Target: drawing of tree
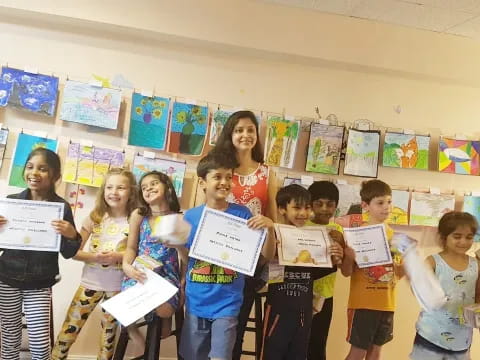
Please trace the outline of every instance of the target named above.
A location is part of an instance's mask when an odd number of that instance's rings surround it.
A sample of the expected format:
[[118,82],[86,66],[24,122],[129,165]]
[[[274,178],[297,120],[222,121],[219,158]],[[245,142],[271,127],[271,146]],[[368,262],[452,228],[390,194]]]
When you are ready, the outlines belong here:
[[312,152],[313,162],[314,164],[311,165],[315,167],[315,163],[317,162],[320,152],[321,148],[321,142],[322,144],[321,138],[317,138],[315,141],[314,145],[313,154]]

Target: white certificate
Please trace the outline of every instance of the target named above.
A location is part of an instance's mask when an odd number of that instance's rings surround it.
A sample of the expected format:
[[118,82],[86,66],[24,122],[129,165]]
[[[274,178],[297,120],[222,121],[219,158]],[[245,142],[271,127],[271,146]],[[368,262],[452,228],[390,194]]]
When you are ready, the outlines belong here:
[[325,267],[332,267],[331,257],[329,252],[330,240],[326,226],[315,226],[297,227],[289,225],[275,224],[275,230],[279,241],[278,250],[279,262],[281,265],[300,266]]
[[377,224],[379,225],[374,225],[352,228],[344,228],[344,236],[348,245],[355,250],[356,262],[359,268],[364,268],[379,265],[392,264],[392,258],[389,244],[387,238],[384,224]]
[[151,270],[145,268],[141,270],[147,274],[147,280],[143,284],[139,282],[130,288],[118,294],[101,304],[102,308],[116,318],[123,326],[127,326],[141,318],[152,310],[164,303],[177,293],[178,289],[169,282]]
[[41,201],[37,201],[14,199],[0,199],[0,215],[4,216],[7,220],[7,224],[0,229],[0,248],[9,249],[13,249],[58,252],[61,244],[61,235],[56,233],[51,224],[52,220],[63,219],[64,207],[64,203]]
[[247,227],[247,220],[234,216],[224,212],[205,207],[189,252],[190,257],[233,270],[252,276],[254,274],[258,259],[267,233],[267,229],[253,230]]

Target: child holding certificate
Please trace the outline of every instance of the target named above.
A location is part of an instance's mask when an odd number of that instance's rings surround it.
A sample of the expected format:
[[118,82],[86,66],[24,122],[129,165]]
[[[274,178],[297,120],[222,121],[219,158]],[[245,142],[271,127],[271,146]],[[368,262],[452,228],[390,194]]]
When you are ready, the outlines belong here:
[[[393,339],[393,318],[396,305],[396,285],[398,278],[403,275],[399,254],[393,254],[393,264],[381,265],[359,268],[353,260],[355,256],[345,256],[342,272],[345,276],[351,276],[348,309],[348,330],[347,341],[352,345],[346,360],[379,359],[382,346]],[[371,180],[362,183],[360,194],[363,208],[369,215],[369,221],[367,225],[384,224],[391,212],[392,194],[390,186],[381,180]],[[387,238],[389,242],[393,235],[393,230],[385,224]],[[347,248],[346,252],[351,252],[353,249]]]
[[474,217],[468,213],[455,211],[444,214],[439,222],[438,231],[441,244],[443,249],[440,253],[430,256],[426,259],[427,263],[432,269],[439,280],[440,284],[446,295],[448,300],[444,306],[436,310],[422,311],[415,326],[417,331],[412,352],[409,357],[414,360],[439,359],[466,360],[470,359],[469,351],[472,341],[473,328],[463,324],[462,310],[465,306],[480,302],[479,260],[466,254],[473,244],[478,225]]
[[[60,279],[57,252],[3,249],[0,258],[0,311],[1,333],[1,354],[0,358],[4,360],[19,359],[22,334],[22,307],[25,314],[28,330],[31,359],[36,360],[50,359],[50,331],[52,286]],[[31,152],[27,158],[23,173],[27,189],[18,194],[8,195],[9,199],[16,199],[64,203],[64,209],[63,218],[52,221],[52,226],[58,234],[62,234],[60,252],[64,258],[70,258],[75,255],[81,243],[81,237],[76,230],[71,209],[68,203],[55,193],[55,184],[61,177],[61,166],[60,159],[56,153],[50,150],[42,148],[37,148]],[[4,227],[7,223],[7,219],[0,215],[0,227]]]
[[[89,316],[94,310],[99,302],[107,300],[120,292],[123,275],[121,264],[126,245],[126,238],[129,228],[128,219],[131,212],[137,207],[136,182],[133,174],[129,171],[118,168],[112,168],[106,175],[103,183],[97,194],[95,207],[88,217],[83,223],[81,231],[82,241],[81,248],[73,259],[85,262],[80,284],[73,298],[62,327],[52,352],[52,360],[58,360],[67,359],[68,353]],[[104,311],[102,313],[100,347],[97,358],[102,360],[110,359],[113,355],[118,323],[111,315]],[[89,239],[89,250],[83,249]]]
[[[122,291],[133,286],[139,281],[146,281],[146,274],[135,267],[133,264],[137,256],[145,255],[161,263],[161,267],[155,268],[155,272],[180,289],[181,274],[179,262],[179,254],[182,261],[182,266],[187,262],[183,252],[156,239],[152,235],[152,230],[157,221],[161,221],[161,217],[166,215],[180,212],[180,205],[172,182],[166,174],[156,171],[150,171],[141,177],[139,183],[139,193],[140,207],[133,211],[129,221],[130,225],[127,246],[123,259],[123,269],[126,275],[122,287]],[[167,337],[171,331],[171,317],[181,304],[180,292],[178,292],[155,310],[155,314],[163,319],[161,333],[162,337]],[[143,336],[135,326],[128,327],[130,336],[138,346],[143,346],[145,342]]]
[[[264,322],[264,333],[261,360],[293,359],[303,359],[307,358],[307,353],[312,316],[313,286],[314,280],[324,277],[332,272],[332,268],[326,268],[302,266],[287,266],[283,267],[277,266],[276,272],[281,274],[276,282],[270,282],[268,289]],[[287,225],[302,227],[306,225],[311,215],[311,194],[300,185],[293,184],[279,190],[276,197],[277,206]],[[334,241],[328,251],[333,258],[343,258],[343,247]]]
[[[313,308],[314,314],[312,319],[311,332],[308,353],[308,360],[326,360],[326,352],[327,340],[332,317],[333,307],[333,292],[335,284],[337,266],[330,269],[325,269],[325,276],[314,281],[313,290]],[[311,193],[313,217],[305,224],[309,226],[326,225],[329,229],[329,234],[332,240],[335,241],[345,248],[345,242],[342,234],[343,230],[341,226],[330,221],[334,216],[339,200],[339,191],[336,185],[330,181],[316,181],[307,189]]]
[[[208,262],[189,258],[186,282],[186,311],[180,346],[180,354],[186,360],[231,359],[236,336],[237,319],[243,299],[244,275],[230,269],[221,267]],[[191,209],[186,212],[184,218],[192,227],[186,246],[189,250],[193,242],[201,218],[205,208],[215,209],[240,218],[253,220],[251,212],[245,206],[227,202],[227,199],[231,191],[233,171],[236,162],[224,154],[212,152],[200,160],[197,169],[200,185],[205,192],[206,204]],[[246,223],[251,229],[256,229],[259,224],[250,221]]]

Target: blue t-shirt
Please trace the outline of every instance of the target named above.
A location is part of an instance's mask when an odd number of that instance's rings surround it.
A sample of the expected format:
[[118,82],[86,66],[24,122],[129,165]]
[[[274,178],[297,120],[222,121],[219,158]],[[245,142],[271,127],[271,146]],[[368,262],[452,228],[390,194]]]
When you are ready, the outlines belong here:
[[[186,308],[188,312],[198,317],[210,319],[215,319],[223,317],[233,317],[238,315],[243,299],[244,275],[235,271],[211,264],[205,261],[189,258],[186,280]],[[186,247],[189,249],[195,236],[199,222],[203,212],[205,205],[201,205],[185,212],[184,219],[190,223],[192,227]],[[244,219],[248,219],[252,217],[251,213],[246,206],[230,203],[225,212]]]

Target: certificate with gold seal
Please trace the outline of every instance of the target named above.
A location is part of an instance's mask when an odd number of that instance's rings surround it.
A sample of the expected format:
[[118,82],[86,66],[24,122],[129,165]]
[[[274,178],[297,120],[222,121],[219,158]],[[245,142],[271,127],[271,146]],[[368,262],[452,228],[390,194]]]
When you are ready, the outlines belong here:
[[205,207],[189,252],[189,256],[196,259],[204,261],[248,275],[252,276],[254,274],[260,253],[267,234],[267,229],[257,230],[253,230],[247,227],[247,220],[234,216],[228,213]]
[[355,252],[355,260],[359,268],[363,268],[380,265],[392,264],[392,257],[388,241],[384,224],[378,224],[376,225],[365,226],[353,228],[344,228],[344,236],[347,243]]
[[331,257],[329,252],[330,240],[326,226],[312,226],[298,227],[282,224],[275,224],[275,230],[278,242],[278,256],[280,265],[318,267],[332,267]]
[[63,203],[14,199],[0,199],[0,214],[6,218],[7,222],[4,226],[0,228],[0,248],[9,249],[58,252],[60,249],[61,239],[61,235],[56,233],[51,224],[52,220],[63,219],[64,205]]

